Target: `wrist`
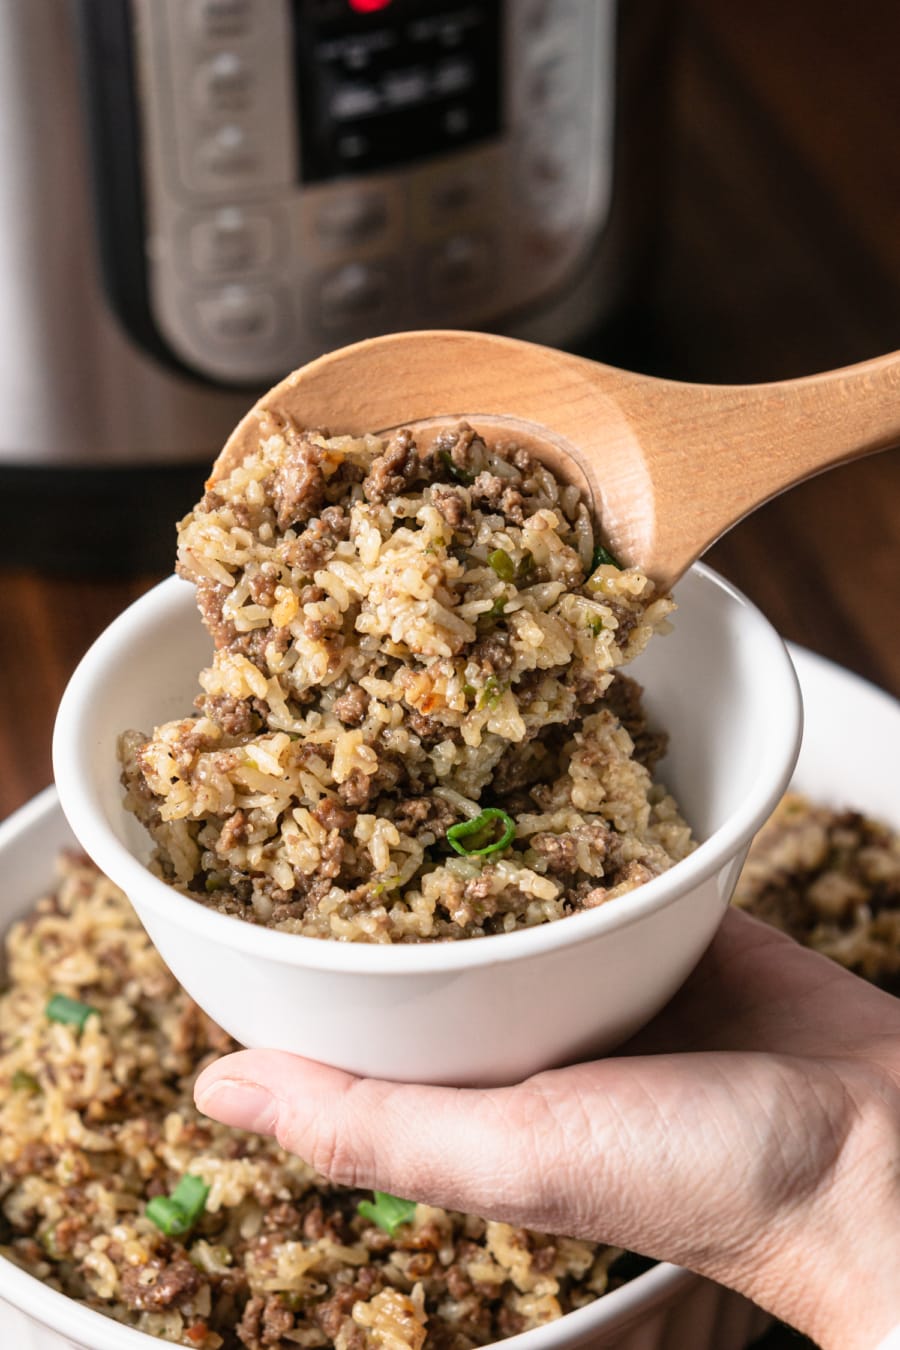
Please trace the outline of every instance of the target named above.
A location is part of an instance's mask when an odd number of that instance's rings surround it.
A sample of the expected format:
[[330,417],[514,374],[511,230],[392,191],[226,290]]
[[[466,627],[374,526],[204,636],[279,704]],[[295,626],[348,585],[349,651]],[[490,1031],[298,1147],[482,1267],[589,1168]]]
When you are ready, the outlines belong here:
[[900,1160],[900,1085],[894,1076],[870,1069],[861,1079],[856,1074],[846,1078],[850,1127],[835,1142],[834,1159],[814,1191],[802,1203],[789,1205],[771,1237],[770,1251],[754,1274],[750,1296],[811,1338],[824,1350],[881,1350],[880,1344],[900,1323]]

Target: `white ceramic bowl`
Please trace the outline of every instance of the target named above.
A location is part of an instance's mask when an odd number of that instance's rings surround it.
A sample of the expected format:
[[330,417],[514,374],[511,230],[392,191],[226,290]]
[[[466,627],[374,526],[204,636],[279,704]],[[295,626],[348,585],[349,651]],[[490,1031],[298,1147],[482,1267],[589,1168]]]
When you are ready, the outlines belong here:
[[679,609],[671,635],[654,640],[632,669],[646,687],[650,718],[671,732],[671,747],[661,772],[702,843],[687,860],[614,903],[529,930],[454,943],[384,946],[321,940],[256,927],[186,899],[148,871],[149,839],[123,807],[116,752],[117,736],[128,727],[144,730],[191,711],[199,670],[211,660],[211,644],[197,614],[192,586],[172,577],[132,605],[99,638],[74,673],[60,706],[54,740],[54,769],[62,806],[79,841],[98,865],[128,894],[155,945],[179,981],[203,1008],[241,1043],[290,1050],[360,1074],[419,1082],[490,1084],[517,1081],[543,1068],[601,1053],[625,1039],[663,1006],[689,974],[717,929],[753,834],[770,812],[790,777],[800,740],[801,718],[798,684],[785,647],[769,623],[741,594],[707,568],[696,565],[678,586]]
[[[707,1332],[710,1337],[708,1350],[739,1350],[767,1319],[747,1301],[682,1269],[662,1263],[615,1292],[557,1322],[502,1342],[510,1350],[576,1350],[612,1346],[625,1350],[704,1350]],[[142,1332],[128,1328],[51,1289],[0,1256],[0,1347],[4,1350],[160,1350],[165,1343]],[[53,860],[60,849],[75,845],[53,789],[48,789],[0,825],[0,934],[53,887]]]
[[[652,1350],[740,1350],[766,1326],[766,1316],[735,1294],[663,1263],[601,1300],[552,1324],[502,1342],[505,1350],[577,1350],[581,1347]],[[825,802],[859,807],[900,826],[900,805],[896,792],[896,765],[900,756],[900,705],[873,687],[807,652],[792,650],[804,696],[806,728],[795,778],[796,786]],[[7,1350],[160,1350],[161,1342],[120,1325],[53,1291],[0,1257],[0,1346]],[[53,790],[47,791],[0,826],[0,932],[24,912],[52,885],[52,860],[58,849],[73,842]]]

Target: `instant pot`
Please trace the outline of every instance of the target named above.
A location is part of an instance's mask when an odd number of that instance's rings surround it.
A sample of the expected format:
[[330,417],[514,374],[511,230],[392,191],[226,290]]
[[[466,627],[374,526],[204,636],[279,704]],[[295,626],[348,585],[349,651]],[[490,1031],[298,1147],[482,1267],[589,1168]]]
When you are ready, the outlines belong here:
[[261,389],[326,350],[378,333],[418,327],[476,327],[570,348],[603,334],[634,288],[653,215],[667,26],[663,0],[31,0],[0,0],[0,559],[70,566],[91,559],[110,570],[171,563],[173,519],[189,506],[226,435]]

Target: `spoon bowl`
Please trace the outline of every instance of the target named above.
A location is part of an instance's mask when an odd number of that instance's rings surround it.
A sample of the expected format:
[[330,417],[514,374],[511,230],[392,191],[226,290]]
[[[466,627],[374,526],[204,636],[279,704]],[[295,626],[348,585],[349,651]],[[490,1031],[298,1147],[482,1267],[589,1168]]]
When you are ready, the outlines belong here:
[[214,466],[211,482],[228,473],[256,443],[260,416],[288,419],[299,426],[355,435],[422,424],[424,446],[441,425],[467,418],[488,441],[513,437],[532,450],[561,480],[576,484],[590,502],[610,551],[625,564],[639,566],[665,591],[731,526],[775,494],[837,463],[900,443],[900,353],[805,379],[750,386],[693,385],[639,375],[551,349],[495,335],[437,330],[381,336],[335,351],[297,370],[264,395],[235,428]]

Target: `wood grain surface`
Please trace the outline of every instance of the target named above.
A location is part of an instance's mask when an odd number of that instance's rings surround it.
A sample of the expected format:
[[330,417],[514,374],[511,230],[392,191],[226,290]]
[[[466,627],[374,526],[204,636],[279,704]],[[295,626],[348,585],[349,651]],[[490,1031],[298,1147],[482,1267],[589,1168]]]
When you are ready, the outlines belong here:
[[[839,0],[756,0],[753,5],[696,0],[681,7],[669,132],[668,186],[660,223],[659,263],[645,300],[626,326],[596,345],[591,354],[651,373],[684,380],[731,382],[780,379],[844,365],[900,347],[900,88],[895,61],[900,45],[900,4],[887,0],[851,7]],[[827,473],[762,507],[715,546],[707,558],[757,603],[784,634],[900,694],[900,453],[888,452]],[[0,817],[11,811],[50,781],[49,741],[54,712],[69,672],[97,633],[157,576],[112,581],[43,574],[37,570],[0,572],[4,616],[0,629]],[[778,1331],[766,1344],[798,1347],[798,1340]]]

